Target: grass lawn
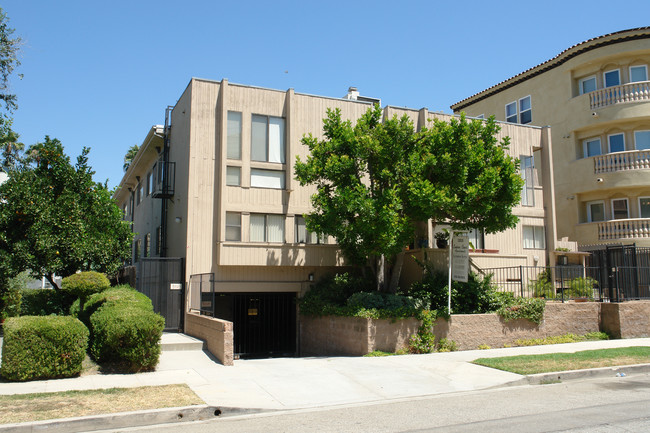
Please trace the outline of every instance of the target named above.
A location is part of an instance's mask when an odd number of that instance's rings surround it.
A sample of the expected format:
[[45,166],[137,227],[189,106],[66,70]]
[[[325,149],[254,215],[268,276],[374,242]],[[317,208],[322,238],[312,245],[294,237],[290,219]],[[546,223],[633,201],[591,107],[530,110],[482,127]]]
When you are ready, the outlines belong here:
[[607,349],[581,351],[573,353],[558,353],[535,355],[526,355],[492,358],[479,358],[472,362],[476,364],[524,375],[541,373],[615,366],[650,363],[650,347],[631,347]]
[[103,414],[181,406],[199,405],[204,403],[186,384],[130,388],[115,388],[107,389],[45,393],[0,396],[0,424],[13,423]]

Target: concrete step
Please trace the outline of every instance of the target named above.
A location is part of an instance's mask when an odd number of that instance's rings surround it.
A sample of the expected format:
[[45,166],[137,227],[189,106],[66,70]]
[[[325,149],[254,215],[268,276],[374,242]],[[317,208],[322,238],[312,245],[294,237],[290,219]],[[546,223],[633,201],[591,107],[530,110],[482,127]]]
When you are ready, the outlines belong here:
[[204,346],[204,342],[202,340],[180,333],[163,333],[161,340],[161,351],[176,351],[199,350],[203,350]]

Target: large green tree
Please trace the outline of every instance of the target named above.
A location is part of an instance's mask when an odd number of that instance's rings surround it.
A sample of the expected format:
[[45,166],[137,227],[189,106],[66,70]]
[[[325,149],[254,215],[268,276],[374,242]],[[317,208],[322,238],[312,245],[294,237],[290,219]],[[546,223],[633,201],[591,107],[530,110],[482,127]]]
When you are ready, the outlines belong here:
[[129,257],[132,234],[127,222],[122,221],[122,213],[113,200],[107,186],[93,181],[92,177],[94,173],[88,165],[87,155],[89,150],[85,147],[74,166],[65,154],[62,144],[57,140],[46,137],[44,142],[32,146],[27,150],[28,160],[18,168],[9,172],[9,179],[0,186],[0,257],[6,261],[4,270],[10,276],[27,269],[35,276],[44,275],[56,288],[53,275],[68,276],[79,270],[93,270],[110,274],[116,272],[124,260]]
[[341,120],[340,110],[328,110],[323,128],[324,139],[320,140],[309,134],[301,141],[311,150],[306,162],[297,157],[295,168],[296,179],[303,185],[316,185],[317,191],[312,197],[313,213],[307,216],[307,228],[311,231],[334,236],[350,263],[361,266],[370,265],[380,289],[396,290],[405,246],[414,238],[416,222],[430,219],[447,223],[457,229],[480,228],[490,233],[513,227],[518,220],[510,211],[518,203],[522,182],[517,172],[517,161],[506,154],[508,138],[499,143],[496,137],[499,127],[493,120],[469,122],[462,116],[449,122],[436,121],[429,127],[417,132],[407,116],[382,121],[382,109],[376,107],[367,111],[355,124]]

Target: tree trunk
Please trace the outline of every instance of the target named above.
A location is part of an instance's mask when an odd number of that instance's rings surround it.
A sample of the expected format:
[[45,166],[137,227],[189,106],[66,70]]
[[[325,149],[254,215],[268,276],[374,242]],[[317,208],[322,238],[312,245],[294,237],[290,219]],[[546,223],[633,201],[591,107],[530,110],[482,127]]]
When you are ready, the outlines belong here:
[[378,261],[377,270],[377,290],[379,291],[383,291],[385,287],[385,280],[386,276],[385,269],[385,257],[383,254],[376,260]]
[[50,283],[52,286],[54,290],[59,290],[60,288],[56,283],[53,277],[53,273],[52,275],[48,274],[46,274],[45,277]]
[[394,264],[392,268],[389,290],[390,293],[396,293],[399,285],[400,276],[404,261],[405,252],[404,250],[396,255]]

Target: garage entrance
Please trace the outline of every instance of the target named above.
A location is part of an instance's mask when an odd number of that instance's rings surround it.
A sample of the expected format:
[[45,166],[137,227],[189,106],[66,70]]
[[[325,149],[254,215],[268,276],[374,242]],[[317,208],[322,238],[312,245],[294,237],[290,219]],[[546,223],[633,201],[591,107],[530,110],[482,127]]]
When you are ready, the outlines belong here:
[[287,292],[285,293],[215,293],[214,304],[214,316],[223,319],[233,322],[234,340],[234,356],[241,358],[256,358],[290,356],[296,356],[296,293]]

